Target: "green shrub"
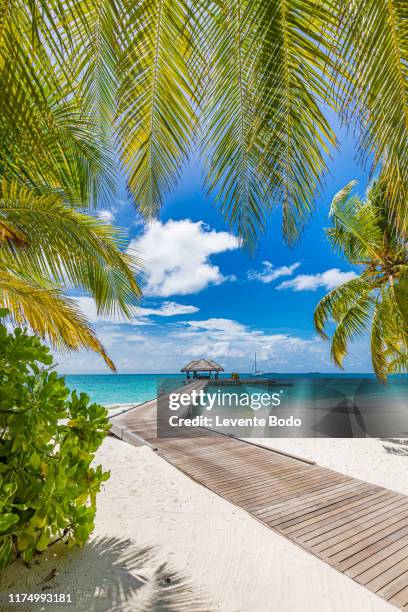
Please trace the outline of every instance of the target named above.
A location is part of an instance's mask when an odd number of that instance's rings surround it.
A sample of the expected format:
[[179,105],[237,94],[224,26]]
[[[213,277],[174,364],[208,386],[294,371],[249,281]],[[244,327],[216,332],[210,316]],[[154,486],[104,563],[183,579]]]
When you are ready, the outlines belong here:
[[[110,474],[102,471],[102,466],[90,467],[95,452],[101,444],[108,431],[107,411],[100,405],[90,404],[87,394],[70,393],[63,380],[52,368],[52,358],[48,349],[36,338],[18,328],[10,335],[5,326],[0,324],[0,568],[4,567],[18,555],[28,564],[35,554],[44,550],[54,541],[63,538],[69,546],[84,543],[93,529],[96,506],[95,499],[102,483]],[[8,312],[0,309],[0,317]]]

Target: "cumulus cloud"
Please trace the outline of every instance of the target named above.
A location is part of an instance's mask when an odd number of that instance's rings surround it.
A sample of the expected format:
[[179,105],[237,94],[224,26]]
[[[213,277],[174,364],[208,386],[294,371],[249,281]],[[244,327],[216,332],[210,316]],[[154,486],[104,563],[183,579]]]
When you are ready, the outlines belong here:
[[98,217],[103,221],[107,223],[111,223],[114,219],[114,214],[112,211],[108,210],[102,210],[98,212]]
[[[257,353],[258,368],[266,372],[304,372],[310,370],[325,372],[335,370],[330,358],[329,344],[314,335],[305,338],[289,333],[275,333],[261,329],[254,329],[236,320],[219,318],[210,318],[205,320],[195,321],[188,320],[178,324],[177,327],[159,325],[149,328],[139,334],[121,325],[101,325],[98,329],[98,334],[108,351],[110,356],[122,372],[178,372],[189,360],[203,357],[216,359],[228,371],[250,372],[253,367],[254,353]],[[81,352],[68,355],[57,355],[61,372],[106,372],[106,368],[101,358],[94,354]],[[351,371],[370,371],[370,362],[368,346],[365,338],[353,345],[351,355],[346,359]]]
[[115,318],[105,315],[98,314],[95,302],[93,298],[86,296],[83,296],[74,298],[81,310],[91,323],[100,322],[117,324],[119,322],[125,322],[134,325],[142,325],[153,324],[148,317],[151,315],[163,317],[171,317],[180,315],[193,314],[200,310],[196,306],[180,304],[176,302],[168,301],[163,302],[159,307],[155,308],[141,307],[137,308],[135,315],[129,320],[122,318],[115,317]]
[[251,270],[248,273],[248,280],[257,280],[262,282],[266,284],[271,282],[281,277],[286,276],[291,276],[296,269],[300,266],[299,261],[289,266],[275,267],[271,262],[267,261],[263,261],[263,268],[261,271]]
[[358,276],[354,271],[344,272],[335,267],[322,273],[297,275],[295,278],[283,282],[276,287],[278,290],[287,289],[291,289],[295,291],[314,291],[319,288],[322,287],[329,290]]
[[253,329],[235,320],[220,318],[211,318],[206,320],[185,322],[186,328],[173,331],[172,336],[177,342],[179,352],[183,355],[195,358],[208,356],[210,357],[224,359],[234,367],[243,371],[250,369],[252,363],[254,352],[256,352],[259,360],[267,370],[280,369],[288,363],[300,360],[306,356],[307,362],[312,358],[315,364],[321,357],[325,360],[327,353],[322,341],[316,337],[305,339],[285,333],[268,333],[263,330]]
[[203,222],[194,222],[188,219],[178,221],[169,220],[165,223],[154,221],[146,227],[144,233],[136,239],[132,240],[128,248],[129,253],[141,258],[145,277],[144,295],[166,297],[174,295],[185,295],[199,292],[210,285],[217,285],[235,277],[223,275],[219,267],[210,261],[210,256],[237,249],[240,245],[238,239],[229,233],[209,230]]
[[210,318],[206,320],[188,321],[186,323],[190,328],[199,329],[210,331],[238,334],[245,332],[245,326],[235,321],[229,319],[221,318]]
[[189,305],[185,305],[170,301],[167,301],[162,303],[160,307],[155,309],[153,308],[138,308],[138,313],[145,315],[152,315],[168,317],[171,316],[191,314],[198,312],[199,308],[195,306]]

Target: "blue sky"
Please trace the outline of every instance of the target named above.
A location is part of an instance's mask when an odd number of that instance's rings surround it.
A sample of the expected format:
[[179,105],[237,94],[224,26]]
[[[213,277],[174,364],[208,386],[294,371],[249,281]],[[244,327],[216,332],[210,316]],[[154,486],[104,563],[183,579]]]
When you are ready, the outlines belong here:
[[[131,322],[98,319],[91,298],[78,296],[80,306],[90,320],[121,373],[153,372],[162,373],[176,372],[192,358],[211,357],[223,365],[227,371],[251,371],[256,351],[259,368],[265,371],[286,372],[337,371],[330,359],[330,344],[317,338],[313,325],[313,310],[320,298],[335,285],[351,277],[353,269],[330,248],[323,229],[329,225],[327,217],[331,199],[336,192],[352,179],[358,179],[357,191],[363,195],[367,184],[367,174],[360,170],[355,161],[356,146],[353,136],[337,129],[341,148],[329,163],[330,174],[325,178],[323,192],[317,202],[316,211],[309,223],[299,244],[293,248],[287,247],[282,240],[280,210],[275,211],[254,255],[250,256],[241,249],[218,213],[212,198],[204,193],[200,161],[196,159],[187,166],[175,191],[168,198],[158,220],[149,225],[144,224],[129,201],[124,187],[110,207],[101,212],[102,218],[124,228],[129,234],[129,251],[138,254],[144,263],[143,285],[145,294],[140,310]],[[60,371],[67,373],[108,373],[104,364],[99,356],[87,353],[56,356]],[[366,372],[371,370],[367,338],[354,341],[345,364],[347,372]]]

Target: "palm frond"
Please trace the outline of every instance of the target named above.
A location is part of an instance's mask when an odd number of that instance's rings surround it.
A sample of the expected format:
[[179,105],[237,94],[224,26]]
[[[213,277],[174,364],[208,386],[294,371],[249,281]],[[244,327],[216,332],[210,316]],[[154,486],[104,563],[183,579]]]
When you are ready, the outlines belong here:
[[343,360],[347,353],[347,344],[355,337],[361,335],[368,329],[372,313],[372,299],[369,293],[363,293],[355,297],[352,303],[348,306],[347,310],[344,314],[337,322],[337,326],[332,338],[331,351],[331,355],[334,361],[339,367],[343,367]]
[[408,264],[399,266],[399,277],[393,288],[395,299],[396,305],[399,311],[399,315],[402,319],[403,327],[408,331]]
[[[114,132],[121,159],[128,172],[130,189],[138,206],[147,215],[155,214],[174,184],[194,144],[198,121],[203,116],[203,151],[206,158],[207,185],[216,194],[222,213],[248,244],[253,243],[273,205],[282,204],[284,231],[289,241],[298,238],[313,206],[335,137],[325,115],[327,107],[341,112],[348,126],[357,118],[363,159],[374,158],[373,167],[381,166],[392,208],[398,212],[398,223],[407,223],[408,158],[405,145],[408,133],[407,74],[407,9],[404,0],[347,2],[316,0],[198,0],[192,3],[187,0],[85,0],[13,1],[9,20],[3,19],[1,45],[5,115],[16,119],[3,125],[3,162],[10,176],[25,175],[33,184],[44,183],[67,190],[69,198],[87,202],[99,188],[96,183],[109,175],[110,151],[101,150]],[[29,135],[25,166],[24,162],[25,145],[15,126],[24,124]],[[54,144],[47,160],[46,136]],[[56,145],[68,135],[67,146]],[[11,146],[19,141],[18,156]],[[40,169],[33,162],[41,159]]]
[[406,205],[408,194],[408,153],[406,145],[408,138],[408,6],[405,0],[365,0],[360,2],[339,2],[339,37],[341,63],[338,67],[342,78],[343,89],[339,90],[339,104],[345,121],[349,124],[356,118],[359,123],[359,147],[363,161],[373,158],[373,168],[382,165],[382,175],[386,182],[390,205],[396,212],[401,229],[406,231],[408,226],[408,210]]
[[328,236],[334,247],[345,255],[351,263],[355,263],[370,259],[381,263],[383,247],[383,229],[380,224],[376,208],[369,196],[365,205],[358,197],[351,195],[351,189],[355,184],[354,180],[335,195],[331,203],[330,216],[333,222],[333,227],[326,231]]
[[373,368],[377,376],[384,381],[394,371],[403,371],[407,363],[408,345],[408,262],[405,233],[399,231],[395,215],[390,214],[386,184],[382,178],[370,184],[364,201],[352,195],[353,182],[349,184],[334,197],[330,214],[333,224],[326,232],[331,242],[350,262],[364,267],[359,277],[334,289],[320,301],[315,311],[315,326],[320,335],[327,338],[324,331],[331,317],[336,325],[332,340],[331,354],[335,363],[341,367],[347,351],[348,342],[355,336],[361,334],[371,326],[371,353]]
[[[386,366],[383,370],[383,378],[388,374],[400,371],[406,361],[408,354],[408,326],[401,315],[395,295],[394,286],[392,282],[388,287],[384,287],[381,292],[381,301],[377,305],[378,317],[380,321],[380,329],[383,352],[383,360]],[[373,365],[376,365],[373,359]]]
[[15,233],[24,240],[24,245],[17,249],[15,242],[11,240],[4,242],[0,251],[0,267],[25,274],[37,279],[47,279],[53,283],[81,288],[94,296],[99,312],[105,313],[129,315],[140,296],[140,290],[135,277],[138,271],[137,262],[121,251],[121,237],[117,230],[95,217],[81,213],[63,203],[57,194],[37,195],[27,187],[21,186],[15,181],[9,183],[3,178],[0,187],[0,226],[6,227],[11,233]]
[[89,113],[84,100],[78,93],[78,84],[73,70],[66,54],[59,54],[59,39],[48,32],[53,15],[46,21],[42,13],[33,20],[32,9],[37,3],[14,2],[9,17],[4,27],[0,48],[0,72],[2,83],[0,94],[0,133],[2,174],[22,180],[39,189],[59,190],[73,203],[84,206],[94,203],[99,196],[106,197],[112,192],[114,181],[111,155],[99,138],[95,117]]
[[281,204],[283,208],[283,230],[288,241],[296,240],[312,207],[315,194],[326,166],[325,158],[336,139],[320,106],[331,97],[327,81],[321,78],[326,66],[331,63],[330,52],[332,41],[332,17],[323,2],[250,1],[236,0],[225,7],[221,5],[213,20],[208,16],[208,39],[210,62],[210,84],[203,102],[205,134],[204,148],[208,161],[208,186],[216,192],[222,210],[231,224],[247,242],[254,242],[257,232],[265,226],[265,214],[274,205]]
[[196,101],[194,91],[189,81],[189,63],[193,55],[190,14],[190,3],[186,0],[141,0],[137,3],[127,0],[123,2],[122,30],[124,46],[120,62],[121,79],[118,96],[117,125],[116,130],[120,154],[128,175],[129,185],[136,203],[143,214],[148,217],[157,214],[165,196],[174,186],[183,164],[191,150],[196,124]]
[[207,36],[209,72],[208,86],[203,95],[203,126],[202,153],[205,159],[206,185],[208,190],[216,195],[216,201],[227,223],[243,240],[246,246],[253,245],[259,231],[265,229],[265,214],[270,207],[259,171],[260,151],[254,139],[259,121],[255,105],[255,70],[263,33],[257,20],[257,2],[235,0],[227,5],[219,5],[204,26]]
[[331,318],[336,322],[340,322],[344,317],[348,311],[358,300],[360,296],[368,296],[370,292],[371,288],[369,284],[364,278],[355,278],[334,288],[325,296],[321,299],[316,308],[314,314],[314,323],[316,330],[323,338],[327,339],[324,329]]
[[386,348],[384,342],[383,326],[381,306],[377,301],[374,307],[371,329],[370,344],[372,365],[375,373],[380,380],[385,380],[388,373],[388,366],[386,354]]
[[51,286],[47,287],[15,275],[0,268],[0,303],[9,310],[12,322],[17,325],[27,325],[38,335],[47,340],[56,348],[60,350],[77,350],[82,348],[99,353],[103,358],[110,369],[115,371],[115,366],[87,322],[74,301],[66,297],[58,290]]
[[336,145],[336,138],[322,109],[333,104],[329,80],[324,75],[332,68],[335,36],[336,14],[329,3],[318,0],[303,1],[291,0],[269,1],[261,2],[259,18],[264,25],[264,43],[257,71],[261,76],[256,84],[257,110],[261,117],[258,140],[261,151],[260,171],[262,179],[268,186],[268,190],[274,204],[283,205],[283,233],[289,242],[297,240],[313,208],[316,195],[321,183],[321,178],[327,168],[326,164],[330,150]]
[[390,360],[388,364],[388,374],[406,374],[408,371],[408,352],[403,353],[399,353]]

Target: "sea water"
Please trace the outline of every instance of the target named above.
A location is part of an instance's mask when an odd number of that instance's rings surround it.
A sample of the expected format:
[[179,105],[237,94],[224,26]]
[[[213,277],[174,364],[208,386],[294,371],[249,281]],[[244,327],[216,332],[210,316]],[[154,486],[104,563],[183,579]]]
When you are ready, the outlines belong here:
[[163,379],[170,378],[180,380],[180,386],[182,386],[185,376],[181,374],[99,374],[95,375],[65,375],[65,380],[67,385],[70,389],[79,392],[84,392],[88,394],[91,400],[104,406],[108,406],[120,404],[141,403],[157,397],[160,384]]
[[[87,393],[93,401],[106,406],[118,404],[141,403],[157,397],[159,387],[164,380],[174,380],[173,387],[182,386],[185,376],[180,374],[106,374],[84,375],[65,375],[66,385],[72,390]],[[262,375],[267,378],[294,379],[305,378],[309,379],[318,378],[333,378],[345,376],[349,378],[368,377],[372,378],[372,374],[323,374],[319,373],[297,374],[289,374],[274,373]],[[251,374],[241,374],[241,378],[249,378]],[[397,380],[392,385],[399,386]],[[221,378],[229,376],[225,373]],[[255,383],[257,377],[253,377]]]

